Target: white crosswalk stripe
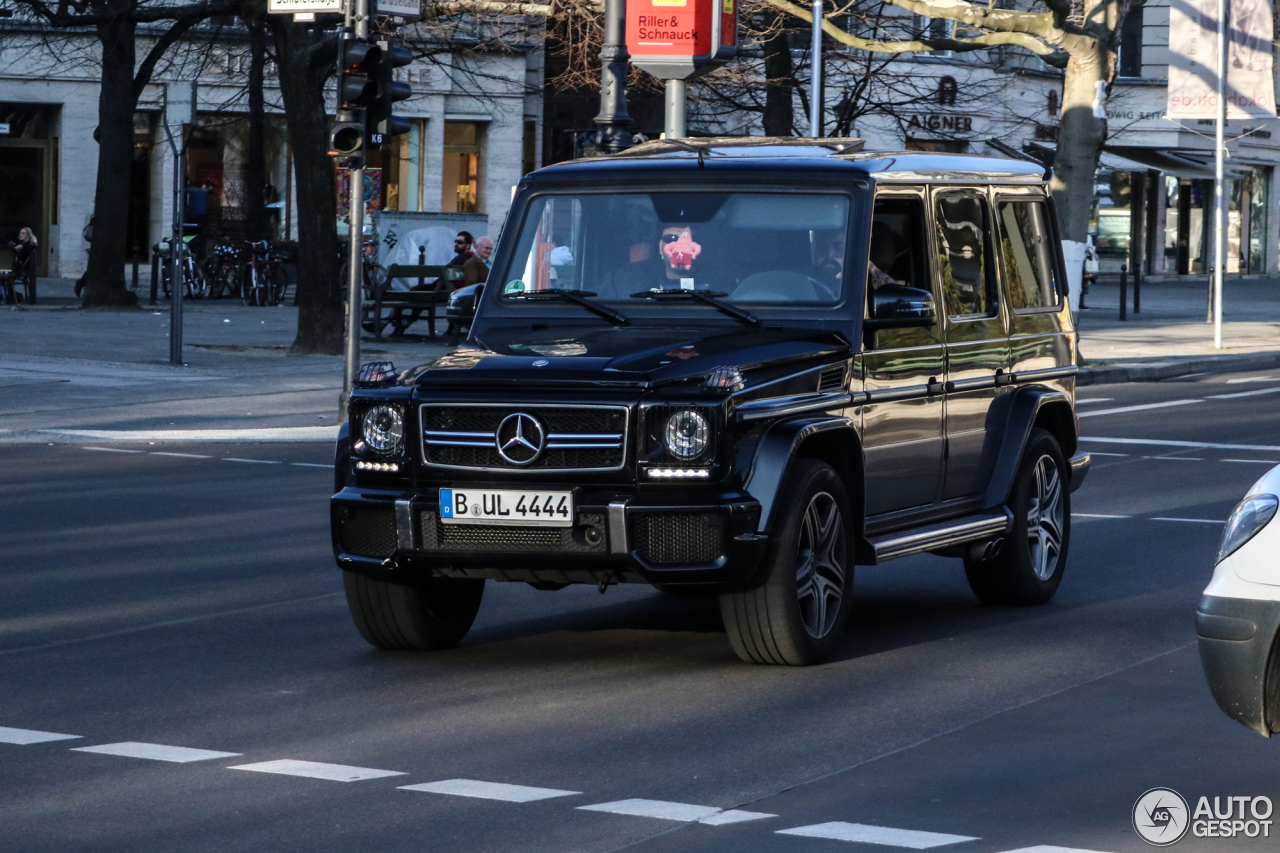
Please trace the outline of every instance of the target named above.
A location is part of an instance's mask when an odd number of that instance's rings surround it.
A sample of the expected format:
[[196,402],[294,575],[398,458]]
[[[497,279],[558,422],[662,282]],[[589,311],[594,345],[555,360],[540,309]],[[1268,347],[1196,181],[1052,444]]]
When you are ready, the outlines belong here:
[[578,807],[583,810],[687,822],[698,822],[709,825],[723,825],[776,817],[772,814],[737,810],[723,810],[713,807],[645,799],[629,799]]
[[0,726],[0,743],[4,743],[20,745],[26,745],[72,739],[80,739],[82,736],[16,728],[4,727]]
[[229,767],[232,769],[319,779],[331,781],[350,782],[395,776],[408,775],[403,772],[297,760],[284,759]]
[[237,756],[241,753],[217,751],[139,742],[122,742],[88,747],[73,748],[74,751],[179,763],[185,763]]
[[841,822],[830,822],[821,824],[799,827],[778,831],[779,834],[918,849],[928,849],[963,842],[980,840],[974,837]]
[[406,786],[400,786],[400,790],[416,791],[449,795],[522,803],[580,794],[582,792],[462,779],[453,779]]

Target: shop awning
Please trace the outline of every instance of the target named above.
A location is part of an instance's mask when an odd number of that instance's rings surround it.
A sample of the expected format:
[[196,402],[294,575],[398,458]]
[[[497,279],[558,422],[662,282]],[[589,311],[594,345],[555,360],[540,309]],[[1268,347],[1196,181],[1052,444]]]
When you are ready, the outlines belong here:
[[[1132,146],[1107,146],[1102,156],[1103,165],[1107,165],[1106,160],[1111,157],[1137,164],[1137,169],[1130,167],[1113,167],[1121,171],[1128,171],[1154,169],[1173,177],[1203,179],[1213,179],[1215,175],[1214,166],[1211,160],[1202,161],[1198,158],[1185,155]],[[1240,172],[1228,167],[1224,171],[1225,176],[1231,178],[1243,177]]]

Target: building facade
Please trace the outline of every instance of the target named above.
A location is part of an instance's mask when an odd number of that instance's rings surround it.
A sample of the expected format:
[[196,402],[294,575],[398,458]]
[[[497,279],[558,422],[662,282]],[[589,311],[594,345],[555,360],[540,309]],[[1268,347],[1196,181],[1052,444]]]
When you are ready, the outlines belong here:
[[[518,178],[540,164],[542,52],[533,44],[502,50],[451,53],[417,43],[419,59],[395,73],[414,90],[411,99],[397,103],[396,113],[410,120],[411,132],[394,138],[386,150],[369,154],[366,200],[370,209],[485,214],[490,236],[497,236]],[[0,19],[0,244],[14,239],[19,228],[31,227],[40,239],[39,275],[77,277],[85,270],[88,244],[83,234],[93,212],[98,153],[94,133],[98,124],[99,78],[96,37],[90,33],[43,33]],[[186,230],[234,240],[243,234],[247,219],[245,187],[249,155],[247,86],[250,57],[246,30],[225,26],[171,52],[144,90],[134,117],[134,160],[127,217],[129,256],[146,259],[153,244],[172,233],[176,183],[183,186]],[[266,66],[265,196],[272,235],[278,239],[296,238],[298,217],[316,213],[298,210],[287,124],[273,66]],[[175,176],[175,156],[184,123],[189,126],[181,179]],[[139,36],[140,59],[151,37]]]

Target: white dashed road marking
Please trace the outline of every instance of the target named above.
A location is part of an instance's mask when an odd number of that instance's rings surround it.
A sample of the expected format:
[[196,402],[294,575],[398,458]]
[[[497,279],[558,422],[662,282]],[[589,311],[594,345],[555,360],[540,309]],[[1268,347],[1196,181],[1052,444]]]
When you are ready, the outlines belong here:
[[577,795],[581,792],[463,779],[452,779],[435,782],[399,787],[400,790],[417,791],[441,794],[521,803],[532,802],[560,797]]
[[712,807],[672,802],[643,799],[628,799],[611,802],[578,807],[580,811],[585,810],[686,822],[699,822],[710,825],[723,825],[773,817],[777,815],[737,810],[724,810]]
[[1269,464],[1271,465],[1280,464],[1280,460],[1243,459],[1223,459],[1220,461],[1231,463],[1264,464]]
[[122,742],[95,746],[75,748],[72,751],[110,755],[178,763],[185,763],[238,756],[240,753],[217,751],[139,742]]
[[1206,449],[1239,450],[1266,452],[1280,452],[1280,446],[1227,444],[1172,440],[1140,439],[1100,437],[1082,435],[1079,440],[1088,442],[1147,446],[1170,447],[1178,447],[1190,449]]
[[322,468],[327,470],[331,470],[335,467],[331,464],[307,463],[299,462],[291,462],[290,465],[301,467],[307,467]]
[[229,767],[234,769],[343,782],[352,782],[393,776],[408,775],[404,772],[286,759]]
[[1221,525],[1225,524],[1225,521],[1221,520],[1202,519],[1192,518],[1164,517],[1153,517],[1149,520],[1169,522],[1198,523]]
[[223,461],[246,463],[265,464],[283,464],[279,461],[273,460],[266,460],[242,458],[224,457]]
[[821,824],[801,827],[778,831],[780,834],[919,849],[926,849],[980,839],[975,837],[839,822],[830,822]]
[[119,442],[158,441],[191,442],[265,442],[272,441],[305,442],[313,441],[333,442],[337,437],[339,426],[226,429],[136,430],[51,429],[35,430],[40,433],[80,437]]
[[152,451],[151,455],[186,458],[205,459],[209,459],[214,457],[206,455],[186,453],[170,452],[156,451]]
[[1105,402],[1112,402],[1115,398],[1093,398],[1083,399],[1077,398],[1076,403],[1078,405]]
[[1133,516],[1125,515],[1097,514],[1088,513],[1072,512],[1072,517],[1094,518],[1101,519],[1125,519],[1130,518]]
[[1256,396],[1280,393],[1280,387],[1274,387],[1242,392],[1238,392],[1226,394],[1213,395],[1209,395],[1207,399],[1230,399]]
[[4,743],[20,745],[26,745],[72,739],[80,739],[82,736],[16,728],[4,727],[0,726],[0,743]]
[[1200,399],[1184,399],[1157,403],[1137,405],[1077,413],[1079,418],[1131,412],[1179,406],[1204,402]]
[[1094,456],[1113,457],[1127,457],[1131,454],[1110,452],[1090,451],[1090,454]]
[[1146,458],[1167,461],[1204,461],[1204,458],[1192,457],[1160,456],[1148,456],[1142,458]]
[[130,449],[103,447],[91,446],[87,446],[82,449],[93,451],[138,454],[146,453],[146,451]]

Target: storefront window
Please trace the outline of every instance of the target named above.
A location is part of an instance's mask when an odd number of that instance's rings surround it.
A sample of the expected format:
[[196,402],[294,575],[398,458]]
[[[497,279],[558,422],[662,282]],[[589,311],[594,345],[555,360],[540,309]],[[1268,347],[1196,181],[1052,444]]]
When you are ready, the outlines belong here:
[[1227,216],[1226,249],[1227,273],[1238,273],[1247,268],[1247,259],[1243,257],[1242,234],[1242,212],[1241,208],[1242,194],[1247,195],[1246,182],[1241,180],[1229,180],[1229,202]]
[[1213,181],[1171,178],[1167,179],[1167,201],[1165,247],[1167,272],[1182,274],[1202,274],[1207,272],[1209,264],[1206,255],[1208,244],[1207,228],[1210,218],[1213,190]]
[[1271,167],[1258,167],[1253,170],[1253,178],[1248,208],[1249,212],[1249,246],[1248,269],[1249,273],[1266,273],[1265,251],[1268,222],[1268,200],[1270,193]]
[[482,211],[483,202],[481,196],[481,156],[482,128],[480,123],[446,121],[444,135],[444,156],[442,200],[441,209],[446,212],[472,213]]
[[[249,131],[247,118],[242,115],[201,114],[189,133],[186,150],[187,223],[196,223],[198,231],[233,240],[246,237],[250,218],[249,165]],[[262,203],[266,206],[265,221],[273,239],[284,239],[288,235],[287,198],[289,193],[290,169],[287,137],[283,118],[267,117],[264,130],[264,151],[265,169],[262,175]]]

